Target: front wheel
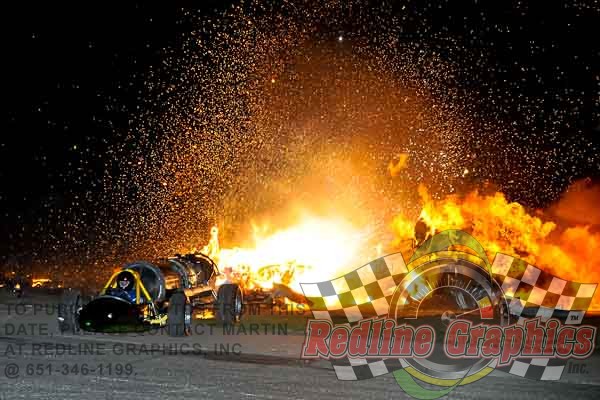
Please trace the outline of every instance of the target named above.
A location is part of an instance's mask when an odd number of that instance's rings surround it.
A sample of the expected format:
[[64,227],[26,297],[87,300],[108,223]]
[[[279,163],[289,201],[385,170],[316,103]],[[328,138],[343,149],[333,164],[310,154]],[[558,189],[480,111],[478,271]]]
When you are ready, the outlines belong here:
[[179,337],[189,335],[191,331],[192,308],[186,296],[183,292],[176,292],[171,297],[169,303],[167,317],[167,326],[169,335]]
[[243,299],[240,287],[236,284],[224,284],[219,287],[217,295],[217,318],[225,324],[232,324],[241,320]]
[[57,315],[59,332],[61,334],[66,332],[70,332],[74,334],[78,333],[80,329],[78,318],[79,311],[80,311],[84,304],[85,300],[80,290],[72,289],[69,288],[63,291],[58,308],[58,317]]

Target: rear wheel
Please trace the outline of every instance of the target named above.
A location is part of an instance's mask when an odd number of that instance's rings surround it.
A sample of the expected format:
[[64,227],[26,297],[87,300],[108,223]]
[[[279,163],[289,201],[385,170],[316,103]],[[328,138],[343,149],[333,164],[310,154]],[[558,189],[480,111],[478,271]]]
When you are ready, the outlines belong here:
[[172,295],[170,299],[168,308],[167,325],[168,331],[170,336],[185,336],[189,334],[191,330],[192,309],[191,305],[188,301],[186,295],[182,292],[177,292]]
[[236,284],[224,284],[219,287],[217,295],[217,318],[225,324],[231,324],[241,321],[243,299],[240,287]]

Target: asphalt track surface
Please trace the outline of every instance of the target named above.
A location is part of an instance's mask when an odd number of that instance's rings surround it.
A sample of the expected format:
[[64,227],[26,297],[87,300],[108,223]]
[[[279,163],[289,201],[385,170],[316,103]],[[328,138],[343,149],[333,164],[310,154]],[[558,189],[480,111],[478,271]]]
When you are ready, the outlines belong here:
[[[33,302],[32,298],[18,300],[23,306],[22,313],[8,312],[7,303],[16,301],[2,297],[4,307],[0,308],[0,400],[15,399],[257,399],[392,399],[409,398],[396,384],[391,375],[358,382],[339,382],[327,362],[303,362],[295,356],[302,342],[302,336],[281,337],[269,335],[224,337],[217,332],[212,335],[197,335],[190,338],[142,337],[134,335],[89,336],[57,335],[52,332],[34,332],[36,324],[52,322],[53,316],[35,315],[28,303]],[[498,399],[532,398],[549,399],[600,399],[600,353],[596,352],[592,357],[584,361],[586,368],[584,373],[565,372],[561,381],[552,383],[526,380],[495,371],[484,379],[453,391],[447,398]],[[149,351],[149,344],[171,346],[171,354],[162,347],[160,351]],[[230,352],[214,349],[214,344],[230,345]],[[239,348],[232,350],[235,343]]]

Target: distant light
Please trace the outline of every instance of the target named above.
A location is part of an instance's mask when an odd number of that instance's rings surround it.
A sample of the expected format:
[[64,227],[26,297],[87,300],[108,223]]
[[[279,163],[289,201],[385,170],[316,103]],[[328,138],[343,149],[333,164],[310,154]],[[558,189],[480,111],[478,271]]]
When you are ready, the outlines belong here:
[[273,84],[276,82],[274,78],[272,78],[271,81],[272,85]]
[[343,37],[341,34],[338,38],[338,41],[341,42],[343,41]]

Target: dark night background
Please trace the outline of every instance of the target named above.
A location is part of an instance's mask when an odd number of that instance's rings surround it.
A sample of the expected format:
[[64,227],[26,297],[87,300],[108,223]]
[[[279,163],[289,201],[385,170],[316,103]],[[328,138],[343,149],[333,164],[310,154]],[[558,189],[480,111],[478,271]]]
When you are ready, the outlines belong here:
[[[98,204],[97,200],[107,168],[108,148],[122,140],[147,99],[146,80],[149,67],[160,64],[165,48],[177,48],[182,34],[194,28],[185,11],[196,7],[195,15],[216,16],[232,2],[204,1],[198,2],[101,2],[17,4],[3,5],[3,96],[5,100],[0,148],[0,211],[0,264],[15,258],[25,264],[45,257],[53,243],[81,230],[81,225],[71,231],[72,214],[93,207],[103,207],[108,218],[119,214],[108,204]],[[559,193],[573,180],[584,177],[600,178],[600,168],[596,162],[585,161],[598,152],[600,129],[600,45],[598,39],[600,9],[591,2],[457,1],[436,2],[422,1],[399,2],[397,8],[407,4],[409,16],[404,28],[405,40],[431,40],[440,35],[453,37],[467,52],[484,52],[488,63],[470,65],[471,76],[463,77],[463,87],[485,88],[490,94],[485,101],[475,102],[484,111],[492,111],[496,105],[504,103],[502,117],[511,120],[511,113],[535,103],[539,115],[529,120],[514,120],[519,132],[556,131],[558,143],[591,142],[595,145],[580,150],[578,156],[565,160],[561,171],[550,171],[543,179]],[[506,185],[502,191],[532,207],[542,206],[556,199],[545,197],[534,199],[522,196],[523,187]],[[93,224],[97,214],[88,213],[88,223]],[[519,140],[528,143],[530,138],[524,134]]]
[[[106,151],[112,143],[120,141],[143,103],[146,75],[149,66],[161,62],[161,48],[176,46],[179,34],[189,28],[182,20],[184,4],[150,2],[56,3],[41,2],[35,5],[27,4],[4,6],[4,30],[5,71],[4,94],[7,107],[4,113],[0,152],[2,192],[0,202],[2,211],[1,222],[0,254],[4,260],[11,257],[25,264],[45,255],[44,244],[54,242],[46,237],[59,238],[67,236],[73,210],[96,206],[95,199],[102,185],[102,178],[106,171]],[[221,1],[203,1],[202,11],[211,14],[223,6]]]

